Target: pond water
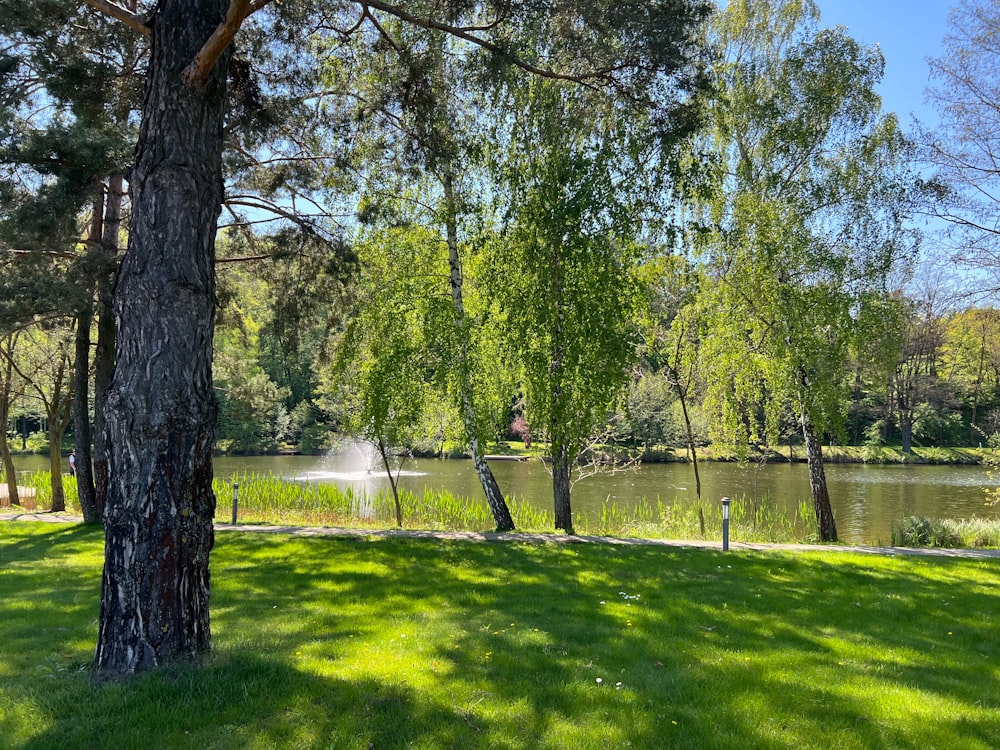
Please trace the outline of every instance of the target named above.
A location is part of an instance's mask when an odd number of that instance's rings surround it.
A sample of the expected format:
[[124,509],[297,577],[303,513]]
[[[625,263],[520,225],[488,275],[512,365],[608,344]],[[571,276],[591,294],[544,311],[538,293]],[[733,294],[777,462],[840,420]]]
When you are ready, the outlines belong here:
[[[910,515],[938,518],[1000,517],[1000,506],[987,506],[984,488],[995,484],[983,466],[922,466],[831,464],[825,468],[840,539],[854,543],[890,542],[892,523]],[[628,508],[643,498],[693,504],[696,500],[693,472],[689,463],[644,464],[635,471],[589,477],[574,485],[572,495],[573,512],[599,515],[605,502]],[[304,481],[350,485],[371,492],[388,489],[388,479],[357,449],[349,449],[341,454],[322,457],[290,456],[216,458],[215,475],[224,477],[245,472],[271,472]],[[769,497],[792,514],[800,502],[810,500],[806,464],[770,464],[756,470],[729,463],[699,463],[704,500],[712,502],[729,495],[736,503],[745,497]],[[399,484],[410,491],[421,492],[426,488],[440,489],[485,502],[470,461],[461,459],[407,459]],[[490,462],[502,490],[538,507],[551,509],[551,478],[539,460]]]
[[[829,488],[840,539],[853,543],[889,542],[893,522],[910,515],[938,518],[1000,517],[1000,506],[987,506],[983,488],[997,484],[982,466],[920,466],[833,464],[826,466]],[[696,502],[693,473],[688,463],[644,464],[635,471],[590,477],[574,485],[572,497],[573,512],[599,515],[604,502],[627,508],[643,498],[655,503],[658,498],[688,504]],[[216,457],[214,465],[216,476],[225,478],[246,473],[272,473],[292,480],[347,485],[373,493],[388,488],[388,481],[360,448],[349,448],[340,454],[317,457],[299,456]],[[768,496],[792,514],[799,503],[810,499],[806,464],[769,464],[757,470],[744,468],[732,463],[700,463],[703,499],[712,503],[727,495],[738,503],[743,497]],[[432,487],[485,503],[470,461],[461,459],[409,459],[404,465],[400,486],[417,493]],[[490,463],[503,491],[541,508],[551,509],[551,479],[539,460],[524,461],[494,461]],[[34,456],[15,459],[18,471],[48,470],[48,458]]]

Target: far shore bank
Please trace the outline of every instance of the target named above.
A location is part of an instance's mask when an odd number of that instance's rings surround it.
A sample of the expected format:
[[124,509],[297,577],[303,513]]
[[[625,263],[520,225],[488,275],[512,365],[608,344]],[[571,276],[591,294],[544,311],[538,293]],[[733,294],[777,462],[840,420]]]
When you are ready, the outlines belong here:
[[[833,446],[823,447],[824,462],[831,464],[909,465],[959,465],[978,466],[995,464],[1000,466],[1000,454],[989,447],[915,447],[907,454],[898,446]],[[807,462],[804,446],[792,444],[770,449],[759,449],[741,458],[734,450],[709,445],[697,448],[698,462],[750,463],[773,464]],[[601,452],[601,460],[610,463],[618,462],[659,463],[691,463],[686,448],[673,446],[655,446],[650,448],[609,447]],[[488,445],[487,460],[527,460],[533,458],[548,460],[543,447],[524,448],[524,444],[514,441]],[[301,451],[294,448],[287,447],[272,451],[218,451],[213,455],[220,457],[291,456],[295,455],[314,456],[325,456],[330,449],[319,451]],[[470,455],[462,450],[445,447],[432,451],[413,450],[409,455],[418,458],[470,459]],[[15,459],[30,457],[46,457],[48,453],[15,451],[11,454]]]
[[[898,446],[825,446],[822,451],[826,463],[851,464],[903,465],[960,465],[977,466],[1000,462],[1000,456],[987,447],[915,447],[907,454]],[[697,452],[698,462],[755,463],[807,463],[805,448],[800,445],[785,445],[774,449],[758,450],[742,458],[734,451],[712,446],[698,447]],[[613,463],[617,459],[644,463],[690,463],[688,452],[683,447],[658,446],[650,448],[609,448],[603,452],[602,459]],[[488,446],[486,458],[490,460],[526,460],[532,458],[548,460],[544,450],[536,447],[526,449],[522,443],[511,441]],[[470,454],[460,450],[441,449],[436,451],[414,451],[409,455],[418,458],[470,459]],[[271,453],[219,453],[218,456],[289,455],[324,455],[324,453],[301,453],[296,451],[284,450]]]

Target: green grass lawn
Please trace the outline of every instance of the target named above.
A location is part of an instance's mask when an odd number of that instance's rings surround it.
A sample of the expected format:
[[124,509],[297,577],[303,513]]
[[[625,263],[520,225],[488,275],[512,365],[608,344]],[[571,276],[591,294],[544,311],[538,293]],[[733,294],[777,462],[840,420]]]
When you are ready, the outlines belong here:
[[943,749],[1000,747],[1000,561],[874,557],[842,553],[760,553],[580,544],[514,544],[447,542],[428,539],[358,540],[220,532],[213,556],[213,655],[201,668],[176,667],[119,684],[93,685],[88,675],[96,634],[102,542],[100,530],[72,526],[6,522],[0,525],[0,748],[361,748],[939,748]]

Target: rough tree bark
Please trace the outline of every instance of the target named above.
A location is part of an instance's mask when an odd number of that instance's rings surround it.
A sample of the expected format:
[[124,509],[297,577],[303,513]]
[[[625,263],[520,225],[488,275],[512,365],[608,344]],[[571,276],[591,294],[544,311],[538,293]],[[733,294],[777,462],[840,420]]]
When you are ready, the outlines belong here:
[[210,592],[209,557],[214,540],[211,448],[214,440],[217,405],[212,386],[211,360],[215,305],[214,241],[222,197],[221,161],[228,52],[224,53],[203,81],[186,84],[184,71],[225,17],[229,0],[160,0],[152,22],[150,64],[134,168],[130,177],[132,214],[128,249],[121,267],[114,299],[117,324],[116,364],[106,408],[110,478],[104,518],[106,542],[94,676],[99,680],[151,669],[170,661],[195,658],[210,648],[209,596]]

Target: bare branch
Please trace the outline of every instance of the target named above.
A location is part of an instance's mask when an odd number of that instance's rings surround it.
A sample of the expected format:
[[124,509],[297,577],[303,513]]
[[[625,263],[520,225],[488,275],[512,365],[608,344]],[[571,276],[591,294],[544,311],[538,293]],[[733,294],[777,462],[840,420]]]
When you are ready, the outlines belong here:
[[605,75],[607,71],[601,71],[580,75],[561,73],[550,68],[540,68],[518,57],[499,45],[473,33],[478,27],[458,26],[440,22],[428,17],[422,17],[407,11],[404,4],[395,4],[378,0],[358,0],[364,8],[382,11],[414,25],[425,29],[441,31],[474,44],[503,58],[524,71],[547,78],[572,82],[596,88],[593,81]]
[[106,15],[120,21],[130,28],[147,37],[151,35],[151,30],[142,17],[108,0],[83,0],[86,4]]

